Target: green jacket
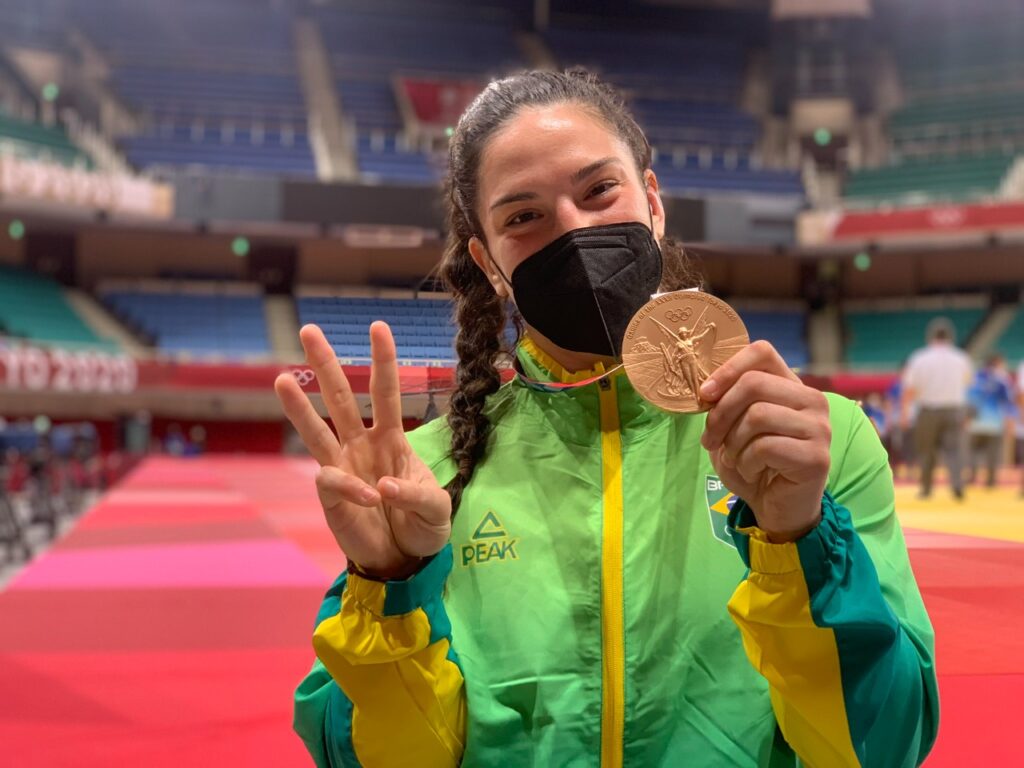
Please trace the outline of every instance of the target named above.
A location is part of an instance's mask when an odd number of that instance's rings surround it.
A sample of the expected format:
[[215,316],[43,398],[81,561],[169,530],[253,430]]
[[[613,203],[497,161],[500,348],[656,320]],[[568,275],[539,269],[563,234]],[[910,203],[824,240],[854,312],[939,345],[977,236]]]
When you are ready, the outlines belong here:
[[[516,377],[487,402],[494,430],[453,523],[451,543],[408,581],[381,583],[344,573],[329,590],[316,622],[314,646],[318,659],[296,693],[295,727],[319,766],[652,766],[798,766],[895,766],[913,766],[922,762],[936,736],[938,712],[933,633],[914,580],[897,518],[887,457],[870,423],[855,403],[831,394],[832,463],[819,526],[795,544],[769,544],[747,505],[724,489],[699,441],[706,416],[667,414],[644,402],[620,372],[590,386],[554,391]],[[439,419],[409,434],[413,446],[443,484],[453,476],[447,425]],[[589,374],[569,375],[527,340],[518,352],[525,374],[532,379],[572,381]]]

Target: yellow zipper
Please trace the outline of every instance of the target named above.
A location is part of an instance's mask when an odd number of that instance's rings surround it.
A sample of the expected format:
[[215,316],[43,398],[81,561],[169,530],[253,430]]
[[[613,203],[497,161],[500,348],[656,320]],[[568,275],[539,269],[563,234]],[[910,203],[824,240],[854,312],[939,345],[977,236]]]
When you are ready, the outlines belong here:
[[614,383],[608,379],[601,379],[599,391],[601,432],[603,510],[602,551],[602,693],[601,768],[621,768],[623,761],[624,712],[624,668],[623,565],[623,510],[622,461],[619,417]]

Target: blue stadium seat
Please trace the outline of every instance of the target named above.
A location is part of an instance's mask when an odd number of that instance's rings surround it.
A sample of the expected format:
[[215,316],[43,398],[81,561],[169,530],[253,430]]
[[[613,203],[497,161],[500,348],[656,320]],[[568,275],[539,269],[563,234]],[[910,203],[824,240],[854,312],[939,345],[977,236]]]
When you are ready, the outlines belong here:
[[300,324],[314,323],[320,326],[340,358],[368,358],[370,354],[368,332],[369,324],[376,320],[385,320],[391,325],[400,359],[416,359],[439,362],[453,362],[455,358],[453,344],[455,329],[451,321],[451,306],[449,302],[432,299],[376,299],[341,297],[298,297],[296,304]]
[[101,297],[116,314],[154,338],[158,349],[171,353],[186,353],[199,356],[216,355],[231,358],[270,355],[270,349],[261,295],[230,295],[211,293],[180,293],[115,290],[102,293]]

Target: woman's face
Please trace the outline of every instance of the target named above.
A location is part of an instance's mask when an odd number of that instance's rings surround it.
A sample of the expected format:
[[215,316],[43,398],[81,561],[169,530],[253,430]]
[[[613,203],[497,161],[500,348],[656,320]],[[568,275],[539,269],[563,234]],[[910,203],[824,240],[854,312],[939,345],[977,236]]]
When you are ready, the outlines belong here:
[[485,238],[471,238],[468,248],[476,264],[483,270],[499,295],[508,296],[511,290],[491,263],[492,257],[508,278],[521,262],[563,234],[576,228],[635,221],[654,226],[654,236],[660,240],[664,233],[664,213],[654,172],[647,170],[642,180],[627,146],[607,125],[577,104],[563,103],[523,109],[491,138],[483,153],[479,173],[479,194],[476,211]]

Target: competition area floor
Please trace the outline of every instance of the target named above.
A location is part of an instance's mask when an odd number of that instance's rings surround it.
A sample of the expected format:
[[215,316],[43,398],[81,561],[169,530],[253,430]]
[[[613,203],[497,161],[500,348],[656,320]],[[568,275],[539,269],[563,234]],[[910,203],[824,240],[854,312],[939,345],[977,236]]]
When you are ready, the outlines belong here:
[[[302,766],[310,764],[290,726],[292,689],[311,663],[311,624],[322,593],[344,562],[323,522],[312,483],[315,467],[310,461],[281,458],[206,458],[195,460],[150,458],[84,515],[72,531],[13,578],[0,596],[0,764],[15,766],[150,766]],[[940,485],[930,502],[917,501],[915,487],[896,488],[913,564],[938,635],[938,663],[943,711],[939,742],[927,766],[1019,765],[1016,711],[1024,697],[1024,504],[1009,485],[991,491],[975,490],[960,504]]]

